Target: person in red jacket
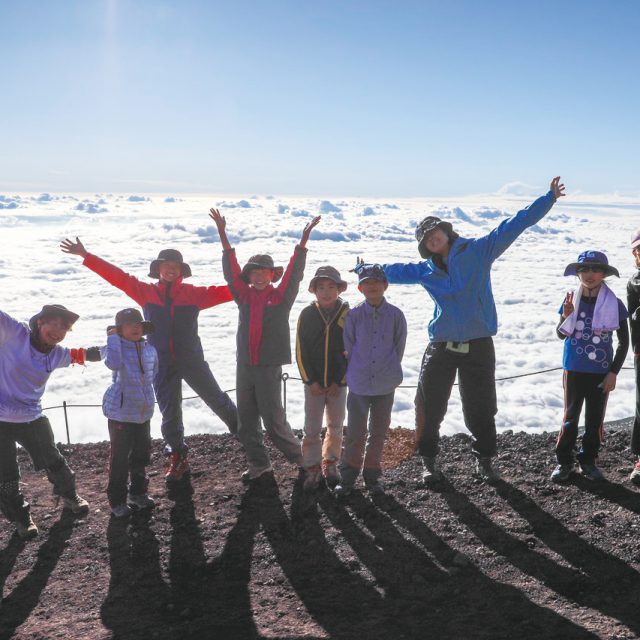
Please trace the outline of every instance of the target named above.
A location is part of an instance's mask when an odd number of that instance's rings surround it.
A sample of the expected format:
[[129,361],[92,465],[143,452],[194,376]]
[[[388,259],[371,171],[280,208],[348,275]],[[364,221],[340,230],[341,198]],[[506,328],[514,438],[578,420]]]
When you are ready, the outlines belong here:
[[154,381],[154,389],[162,417],[162,434],[166,444],[165,453],[170,457],[165,477],[170,488],[179,487],[182,481],[190,490],[190,476],[182,413],[182,380],[187,383],[226,425],[232,434],[237,434],[237,409],[228,395],[222,391],[205,360],[198,332],[198,315],[200,311],[232,300],[228,286],[196,286],[183,283],[184,279],[191,276],[191,270],[179,251],[165,248],[150,265],[149,278],[158,279],[156,283],[143,282],[104,260],[88,252],[77,236],[75,242],[66,238],[60,245],[63,252],[82,257],[84,265],[125,293],[143,308],[145,319],[153,323],[154,333],[149,336],[149,342],[158,352],[159,368]]

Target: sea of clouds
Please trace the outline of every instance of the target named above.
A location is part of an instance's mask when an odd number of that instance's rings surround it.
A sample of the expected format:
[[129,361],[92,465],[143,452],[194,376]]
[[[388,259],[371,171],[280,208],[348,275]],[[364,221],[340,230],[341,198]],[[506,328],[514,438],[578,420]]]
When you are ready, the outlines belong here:
[[[242,263],[255,253],[271,252],[277,264],[286,264],[306,222],[320,213],[323,220],[311,236],[305,277],[290,318],[292,346],[297,316],[313,298],[306,286],[318,266],[332,263],[351,284],[344,296],[353,306],[361,301],[352,269],[357,256],[380,262],[419,260],[413,233],[416,222],[431,213],[451,221],[462,236],[482,236],[546,190],[513,183],[494,194],[444,199],[378,199],[251,196],[189,196],[133,194],[0,194],[0,213],[5,247],[0,257],[0,281],[3,285],[2,310],[24,322],[46,302],[59,302],[82,316],[63,344],[70,346],[104,345],[106,328],[118,310],[133,304],[127,297],[81,265],[81,258],[61,253],[58,245],[63,238],[79,236],[88,250],[146,281],[150,262],[162,248],[178,248],[192,267],[191,283],[199,285],[223,284],[219,238],[207,211],[214,205],[226,216],[229,236]],[[640,199],[613,196],[599,197],[574,194],[561,200],[539,224],[526,231],[493,266],[493,287],[499,315],[499,331],[496,341],[498,379],[561,366],[562,342],[555,337],[558,308],[566,291],[575,286],[575,279],[561,276],[567,263],[573,262],[584,248],[604,250],[623,276],[610,285],[625,302],[625,281],[634,271],[628,236],[639,225]],[[558,430],[563,415],[562,372],[558,371],[498,383],[498,428],[538,432]],[[403,309],[410,329],[403,363],[406,387],[397,389],[392,426],[413,426],[413,400],[422,354],[427,342],[426,329],[434,304],[421,286],[389,286],[387,300]],[[201,312],[200,334],[207,359],[223,389],[235,387],[235,335],[238,310],[232,302]],[[102,363],[90,363],[85,367],[73,367],[53,373],[42,404],[46,407],[62,404],[99,404],[111,374]],[[72,442],[107,440],[106,421],[100,408],[68,408]],[[607,407],[608,421],[634,414],[634,378],[631,370],[623,370]],[[225,427],[197,398],[183,402],[186,433],[221,432]],[[294,429],[303,427],[303,397],[301,383],[293,379],[287,385],[288,417]],[[458,392],[454,389],[442,432],[448,434],[464,431]],[[58,440],[66,440],[63,411],[47,410]],[[152,421],[153,435],[160,436],[158,411]],[[295,364],[284,368],[293,377],[299,376]],[[633,361],[629,354],[625,366],[632,367]],[[185,386],[184,397],[195,395]]]

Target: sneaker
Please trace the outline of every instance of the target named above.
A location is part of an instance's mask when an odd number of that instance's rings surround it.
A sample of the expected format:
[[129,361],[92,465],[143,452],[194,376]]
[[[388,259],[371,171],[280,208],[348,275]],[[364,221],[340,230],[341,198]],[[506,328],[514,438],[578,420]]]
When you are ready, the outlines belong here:
[[18,521],[15,522],[16,531],[19,537],[24,540],[36,538],[39,532],[37,527],[29,515],[27,522],[25,523]]
[[595,464],[591,463],[580,463],[580,467],[582,475],[587,479],[594,481],[599,481],[604,480],[604,476],[602,472]]
[[637,461],[629,477],[629,480],[634,484],[640,486],[640,460]]
[[127,503],[130,507],[134,507],[140,510],[153,508],[155,505],[155,501],[151,497],[146,494],[129,494],[127,499]]
[[83,515],[88,513],[89,509],[89,504],[86,500],[82,498],[76,493],[73,497],[62,497],[63,504],[63,508],[69,510],[76,515]]
[[442,480],[443,476],[435,457],[422,456],[423,472],[422,479],[425,484],[432,484]]
[[322,471],[320,465],[314,465],[316,466],[307,467],[305,470],[305,474],[303,484],[303,491],[315,491],[318,489],[320,481],[322,477]]
[[365,483],[365,485],[371,496],[379,496],[384,495],[385,491],[384,486],[381,482],[376,480],[375,482]]
[[353,487],[349,485],[341,484],[337,484],[334,489],[334,493],[337,498],[345,498],[351,495],[353,491]]
[[497,482],[501,479],[500,474],[492,467],[492,459],[489,457],[479,457],[476,462],[477,473],[481,478],[484,481],[489,484],[493,484]]
[[326,459],[322,461],[322,474],[324,477],[326,483],[329,488],[335,488],[340,481],[340,475],[337,466],[337,461]]
[[168,481],[173,480],[181,480],[190,470],[189,464],[186,453],[174,452],[170,454],[164,478]]
[[573,464],[559,464],[554,470],[550,477],[551,482],[560,483],[568,481],[572,474],[574,473],[575,469]]
[[131,507],[127,504],[122,504],[116,505],[111,508],[111,512],[114,517],[119,518],[124,518],[129,517],[132,513]]

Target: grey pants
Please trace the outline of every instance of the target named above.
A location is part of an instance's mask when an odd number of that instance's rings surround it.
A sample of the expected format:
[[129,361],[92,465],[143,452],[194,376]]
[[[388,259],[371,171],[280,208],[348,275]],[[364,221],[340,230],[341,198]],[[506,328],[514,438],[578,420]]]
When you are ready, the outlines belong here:
[[72,497],[76,494],[75,478],[65,459],[55,445],[53,432],[47,418],[43,416],[31,422],[21,423],[0,422],[0,509],[8,520],[26,522],[29,516],[30,508],[19,489],[20,470],[18,466],[16,444],[20,444],[29,454],[33,462],[35,470],[45,470],[49,480],[53,485],[53,494],[66,497]]
[[363,478],[366,484],[375,483],[380,477],[382,473],[381,465],[383,449],[386,436],[390,423],[395,391],[385,395],[375,396],[369,396],[359,395],[349,391],[347,401],[348,419],[341,460],[339,467],[343,486],[353,486],[362,468]]
[[249,465],[249,471],[252,477],[256,477],[271,466],[269,456],[263,440],[262,428],[260,422],[261,418],[268,435],[275,446],[282,452],[289,462],[301,465],[302,457],[300,440],[295,437],[288,422],[286,421],[281,399],[281,366],[254,366],[237,363],[236,393],[238,412],[238,437],[245,450]]

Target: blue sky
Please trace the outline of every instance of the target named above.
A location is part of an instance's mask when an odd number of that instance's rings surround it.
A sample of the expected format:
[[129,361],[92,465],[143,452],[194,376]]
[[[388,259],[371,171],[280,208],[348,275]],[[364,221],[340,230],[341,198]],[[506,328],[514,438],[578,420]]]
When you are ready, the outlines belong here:
[[640,194],[639,71],[640,3],[633,1],[455,1],[236,1],[53,0],[49,2],[6,0],[0,3],[2,91],[0,102],[0,191],[181,192],[385,196],[453,195],[494,191],[511,181],[543,186],[560,172],[572,189],[593,193]]

